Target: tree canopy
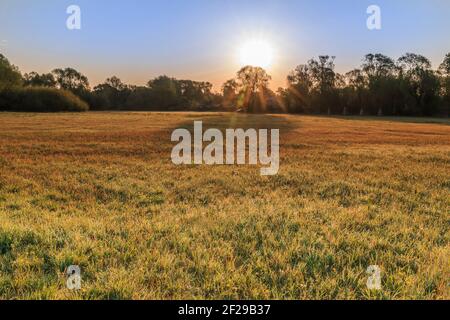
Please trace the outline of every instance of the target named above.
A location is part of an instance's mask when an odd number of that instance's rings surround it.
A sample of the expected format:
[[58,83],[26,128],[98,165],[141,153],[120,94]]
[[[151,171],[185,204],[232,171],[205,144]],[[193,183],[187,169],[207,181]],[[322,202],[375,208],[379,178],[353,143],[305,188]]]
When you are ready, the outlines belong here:
[[22,83],[22,77],[17,67],[11,64],[7,58],[1,54],[0,55],[0,92],[15,86],[20,86]]

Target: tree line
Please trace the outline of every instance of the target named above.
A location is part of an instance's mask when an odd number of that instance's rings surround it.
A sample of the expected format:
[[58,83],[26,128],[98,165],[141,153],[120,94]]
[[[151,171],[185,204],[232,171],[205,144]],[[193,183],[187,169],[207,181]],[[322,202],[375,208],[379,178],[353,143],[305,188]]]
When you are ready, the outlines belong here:
[[271,76],[261,67],[245,66],[237,72],[236,77],[225,82],[220,93],[212,92],[212,83],[187,80],[181,80],[163,75],[148,81],[145,86],[126,85],[116,76],[109,78],[103,83],[91,88],[87,77],[73,68],[57,69],[45,74],[33,72],[22,75],[17,67],[12,64],[0,53],[0,110],[49,112],[54,111],[119,110],[172,111],[182,110],[191,111],[236,111],[256,113],[293,113],[314,114],[420,116],[448,116],[450,112],[450,53],[446,55],[442,63],[436,71],[431,68],[431,62],[422,55],[408,53],[395,60],[382,54],[366,54],[360,67],[344,74],[335,72],[335,56],[320,56],[296,67],[287,77],[287,88],[280,88],[275,92],[269,88]]
[[328,114],[377,115],[429,116],[438,115],[449,115],[450,103],[450,53],[446,55],[438,70],[432,70],[430,61],[426,57],[408,52],[396,61],[382,54],[369,54],[364,57],[361,67],[344,74],[335,73],[334,57],[324,56],[310,60],[307,64],[298,66],[288,77],[288,87],[278,91],[282,106],[289,112]]

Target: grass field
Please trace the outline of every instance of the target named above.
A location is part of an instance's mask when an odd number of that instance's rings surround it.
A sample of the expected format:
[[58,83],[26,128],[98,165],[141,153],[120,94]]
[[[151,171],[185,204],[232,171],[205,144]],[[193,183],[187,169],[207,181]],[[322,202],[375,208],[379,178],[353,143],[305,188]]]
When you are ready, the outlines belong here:
[[[0,114],[0,299],[46,298],[53,299],[217,299],[450,299],[450,126],[447,120],[436,121],[413,119],[336,118],[275,115],[164,113],[4,114]],[[233,128],[281,128],[281,164],[278,176],[261,177],[256,166],[173,166],[170,158],[172,129],[180,127],[193,127],[193,120],[204,120],[204,127]],[[83,282],[80,292],[66,289],[65,269],[72,264],[81,265]],[[382,270],[382,291],[369,291],[366,286],[368,265],[379,265]]]

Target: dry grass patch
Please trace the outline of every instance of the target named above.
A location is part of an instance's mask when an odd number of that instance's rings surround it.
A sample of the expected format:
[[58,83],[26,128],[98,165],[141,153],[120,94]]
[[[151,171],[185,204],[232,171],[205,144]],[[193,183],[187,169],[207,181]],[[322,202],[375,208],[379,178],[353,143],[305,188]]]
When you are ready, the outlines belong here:
[[[340,118],[225,114],[167,113],[6,114],[0,114],[0,299],[40,298],[133,299],[215,298],[270,299],[353,299],[384,298],[449,299],[450,129],[449,123],[418,123],[418,119],[380,121],[368,118]],[[281,128],[281,166],[278,176],[260,177],[258,168],[250,166],[174,166],[170,160],[172,129],[179,127],[192,127],[194,120],[204,120],[204,127],[233,128]],[[83,287],[78,293],[65,288],[64,270],[73,263],[82,267]],[[383,291],[373,293],[366,288],[366,267],[379,264],[383,272]]]

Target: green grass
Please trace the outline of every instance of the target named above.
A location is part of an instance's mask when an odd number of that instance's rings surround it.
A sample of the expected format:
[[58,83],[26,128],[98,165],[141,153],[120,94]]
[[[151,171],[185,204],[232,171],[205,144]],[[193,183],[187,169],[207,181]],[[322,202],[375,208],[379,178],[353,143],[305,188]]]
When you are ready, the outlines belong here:
[[[0,299],[286,299],[449,299],[450,266],[450,126],[438,123],[419,123],[324,117],[246,115],[240,114],[156,113],[18,114],[0,113]],[[204,127],[281,128],[281,163],[279,175],[261,178],[257,166],[174,166],[170,159],[172,129],[180,127],[192,128],[193,120],[204,120]],[[72,264],[80,265],[82,272],[82,290],[74,292],[66,288],[65,269]],[[382,291],[370,291],[366,287],[368,265],[379,265],[382,270]]]

